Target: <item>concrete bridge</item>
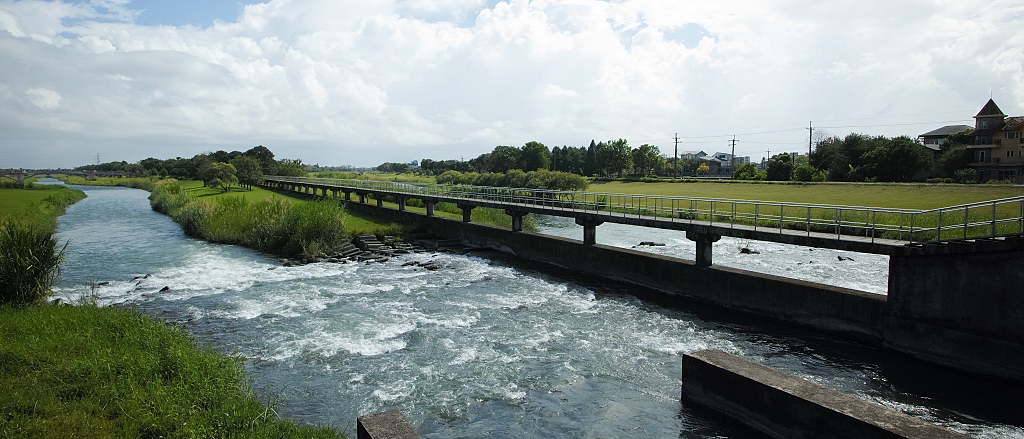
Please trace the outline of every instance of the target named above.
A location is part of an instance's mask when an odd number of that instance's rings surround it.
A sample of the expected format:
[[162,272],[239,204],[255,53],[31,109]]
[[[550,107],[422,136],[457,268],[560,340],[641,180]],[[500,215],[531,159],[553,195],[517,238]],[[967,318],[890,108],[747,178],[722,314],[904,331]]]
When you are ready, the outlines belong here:
[[19,183],[29,178],[37,176],[50,176],[55,174],[81,176],[91,181],[98,177],[122,177],[127,176],[123,173],[119,172],[93,171],[81,171],[61,169],[48,169],[36,170],[14,169],[9,169],[5,170],[0,170],[0,178],[9,178]]
[[470,222],[472,208],[483,207],[502,209],[511,216],[513,231],[521,231],[522,217],[530,213],[574,218],[583,228],[583,243],[596,243],[596,226],[607,222],[685,231],[687,238],[697,243],[697,264],[712,265],[712,245],[723,236],[866,253],[890,255],[918,255],[954,252],[989,251],[1019,246],[1015,239],[1024,236],[1024,196],[929,210],[918,210],[689,197],[678,197],[529,189],[270,176],[265,178],[265,185],[319,196],[342,197],[348,201],[354,193],[363,204],[371,194],[380,207],[385,197],[392,197],[403,211],[409,198],[422,200],[429,217],[438,202],[454,203],[463,211],[463,222]]
[[[1024,245],[1024,196],[929,210],[892,209],[736,200],[421,184],[266,176],[264,185],[343,200],[351,209],[368,211],[392,221],[414,223],[447,238],[505,251],[524,258],[603,278],[627,282],[666,294],[658,299],[674,301],[679,298],[715,305],[737,312],[806,327],[881,346],[935,363],[971,372],[1024,381]],[[874,294],[712,265],[711,246],[723,236],[889,255],[888,295]],[[596,227],[605,221],[685,231],[688,238],[698,243],[694,262],[596,244]],[[531,213],[571,217],[585,229],[582,241],[521,232],[523,216]],[[512,230],[471,223],[471,210],[478,207],[502,208],[512,219]],[[462,222],[432,215],[435,205],[441,202],[453,203],[463,210]],[[422,200],[427,215],[405,210],[409,199]],[[384,197],[395,199],[398,209],[383,208]],[[366,203],[372,195],[376,205]]]

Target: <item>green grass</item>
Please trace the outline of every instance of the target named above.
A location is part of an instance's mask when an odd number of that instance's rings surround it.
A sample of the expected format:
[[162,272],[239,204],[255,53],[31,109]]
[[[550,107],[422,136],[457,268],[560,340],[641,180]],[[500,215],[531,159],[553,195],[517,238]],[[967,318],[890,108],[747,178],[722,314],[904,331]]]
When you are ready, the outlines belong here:
[[791,202],[798,203],[921,209],[930,209],[1024,195],[1024,186],[986,185],[832,183],[812,184],[785,184],[725,182],[653,183],[616,181],[591,183],[589,191],[598,192],[676,196]]
[[0,438],[106,438],[110,437],[169,438],[239,437],[252,438],[333,438],[342,436],[329,428],[301,426],[279,418],[272,408],[253,391],[241,367],[241,360],[222,355],[209,348],[199,348],[186,332],[132,310],[86,306],[73,307],[47,305],[22,309],[0,308]]

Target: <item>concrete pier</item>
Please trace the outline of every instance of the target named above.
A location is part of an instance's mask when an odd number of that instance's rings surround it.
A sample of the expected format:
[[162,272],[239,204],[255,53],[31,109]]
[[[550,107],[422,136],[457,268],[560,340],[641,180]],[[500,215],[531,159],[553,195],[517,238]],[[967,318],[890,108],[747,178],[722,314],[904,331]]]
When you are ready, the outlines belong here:
[[420,439],[421,437],[416,431],[414,427],[404,418],[398,410],[393,410],[374,414],[361,416],[357,418],[357,439]]
[[774,438],[848,438],[969,439],[966,436],[907,415],[778,371],[717,350],[703,350],[684,355],[682,361],[682,399],[705,406],[735,419]]

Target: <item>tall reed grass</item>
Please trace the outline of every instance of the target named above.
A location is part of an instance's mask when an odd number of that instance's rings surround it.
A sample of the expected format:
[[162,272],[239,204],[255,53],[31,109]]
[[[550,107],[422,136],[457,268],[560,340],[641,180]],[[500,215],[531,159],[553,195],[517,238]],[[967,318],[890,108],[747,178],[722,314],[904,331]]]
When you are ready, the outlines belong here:
[[276,197],[258,201],[250,201],[241,197],[222,196],[209,199],[198,199],[175,182],[163,182],[156,185],[150,198],[152,208],[171,217],[180,224],[186,234],[216,243],[237,244],[265,252],[290,256],[302,255],[308,258],[320,257],[332,253],[351,238],[351,234],[346,230],[347,214],[336,202],[328,200],[312,201],[291,201]]
[[21,306],[43,302],[50,296],[52,287],[60,275],[60,265],[64,259],[64,253],[67,243],[62,246],[58,240],[52,236],[52,228],[19,221],[1,221],[0,226],[0,305],[7,304],[15,306]]

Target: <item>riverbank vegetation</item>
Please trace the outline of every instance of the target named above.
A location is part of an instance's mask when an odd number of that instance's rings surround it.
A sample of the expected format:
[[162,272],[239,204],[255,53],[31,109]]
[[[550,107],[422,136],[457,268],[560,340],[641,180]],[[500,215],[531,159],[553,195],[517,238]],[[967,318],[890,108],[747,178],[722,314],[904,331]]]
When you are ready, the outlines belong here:
[[300,426],[279,418],[273,410],[273,401],[263,401],[252,389],[237,358],[222,355],[209,348],[200,348],[186,332],[130,309],[43,305],[19,309],[0,307],[0,437],[122,437],[152,438],[227,437],[264,438],[296,437],[301,438],[334,438],[341,436],[329,428]]
[[166,180],[155,185],[150,198],[153,210],[166,214],[179,223],[187,235],[218,243],[241,245],[264,252],[290,256],[300,254],[310,259],[326,255],[336,250],[351,239],[351,233],[346,230],[347,215],[335,201],[293,201],[280,197],[272,197],[254,201],[241,197],[228,196],[205,199],[199,197],[174,180]]
[[57,217],[63,213],[67,207],[86,197],[83,192],[64,187],[29,184],[20,189],[12,188],[0,189],[0,305],[23,306],[45,302],[49,296],[51,288],[59,276],[59,266],[63,259],[65,245],[53,237]]

